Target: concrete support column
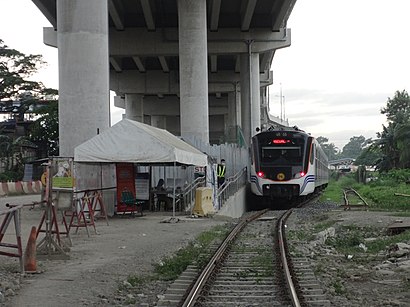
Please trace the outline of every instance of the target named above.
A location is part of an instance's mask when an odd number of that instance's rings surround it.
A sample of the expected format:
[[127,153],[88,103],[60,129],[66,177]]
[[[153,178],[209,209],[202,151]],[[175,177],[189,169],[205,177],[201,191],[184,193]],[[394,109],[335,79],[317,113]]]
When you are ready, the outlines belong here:
[[181,135],[188,138],[195,137],[201,139],[204,143],[209,143],[208,92],[207,41],[206,10],[206,0],[178,0],[179,43],[180,97],[181,131]]
[[240,87],[240,83],[238,82],[236,82],[235,87],[235,106],[236,114],[235,112],[236,120],[236,124],[237,126],[241,126],[241,98]]
[[250,63],[248,54],[240,54],[240,78],[241,100],[241,126],[245,141],[249,147],[250,144],[251,132],[251,98],[250,94],[251,90],[250,85]]
[[257,133],[256,128],[261,128],[261,122],[260,120],[261,116],[260,107],[261,109],[260,98],[260,83],[259,60],[259,53],[251,53],[251,69],[250,73],[251,91],[251,137]]
[[235,92],[231,92],[229,93],[228,94],[228,110],[226,118],[225,127],[225,135],[228,135],[230,129],[233,134],[235,130],[237,125],[236,110],[236,94]]
[[158,127],[156,128],[166,129],[166,117],[164,116],[151,116],[151,126]]
[[143,99],[144,95],[132,94],[126,94],[125,97],[125,117],[128,119],[144,123],[144,116]]
[[260,98],[261,100],[260,104],[261,120],[261,130],[265,130],[267,129],[268,117],[268,113],[267,96],[267,87],[262,87],[260,90]]
[[109,97],[109,67],[108,34],[108,12],[107,1],[95,0],[57,0],[57,37],[59,68],[59,122],[60,156],[73,156],[75,147],[91,138],[110,126]]

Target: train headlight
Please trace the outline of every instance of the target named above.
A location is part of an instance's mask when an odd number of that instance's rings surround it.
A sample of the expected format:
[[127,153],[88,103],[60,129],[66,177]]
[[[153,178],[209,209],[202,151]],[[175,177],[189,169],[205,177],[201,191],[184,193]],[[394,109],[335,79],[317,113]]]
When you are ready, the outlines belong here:
[[260,171],[258,173],[257,171],[257,176],[261,178],[265,178],[265,176],[264,172]]
[[306,173],[304,172],[299,172],[295,174],[294,177],[295,178],[297,179],[302,177],[306,175]]

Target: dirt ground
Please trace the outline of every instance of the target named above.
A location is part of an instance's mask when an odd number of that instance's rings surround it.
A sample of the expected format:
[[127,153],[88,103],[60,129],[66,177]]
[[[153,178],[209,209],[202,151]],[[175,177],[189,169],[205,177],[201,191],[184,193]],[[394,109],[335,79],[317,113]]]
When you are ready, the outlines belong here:
[[[126,300],[136,302],[135,306],[154,306],[166,287],[160,284],[150,285],[140,289],[131,288],[120,293],[117,291],[120,285],[124,285],[129,274],[146,275],[153,271],[152,263],[157,263],[165,256],[173,253],[193,239],[200,233],[214,226],[226,223],[228,221],[214,218],[192,218],[179,216],[180,220],[176,223],[161,223],[170,218],[170,213],[158,213],[146,212],[143,217],[127,218],[115,217],[109,219],[109,225],[102,219],[96,222],[96,234],[92,228],[89,236],[84,228],[71,232],[72,247],[68,253],[70,260],[47,260],[37,259],[38,274],[22,276],[14,272],[18,270],[18,260],[0,255],[0,306],[127,306]],[[321,242],[315,241],[291,241],[294,246],[304,254],[311,256],[317,264],[315,271],[333,306],[410,306],[410,249],[410,242],[404,242],[399,255],[392,253],[388,247],[375,257],[365,253],[354,254],[352,259]],[[372,234],[376,237],[385,235],[388,225],[398,221],[410,224],[410,217],[399,217],[389,212],[373,212],[361,210],[344,211],[335,204],[321,204],[304,209],[293,215],[288,224],[291,229],[298,229],[308,233],[315,233],[315,225],[321,222],[334,221],[335,235],[348,235],[342,226],[355,225],[359,227],[369,226],[374,229]],[[22,240],[24,249],[32,226],[38,226],[42,211],[25,208],[22,214]],[[0,211],[7,202],[16,204],[38,202],[38,196],[21,196],[19,197],[0,198]],[[14,237],[12,233],[5,236],[12,241]]]
[[[291,240],[291,244],[296,250],[311,259],[316,276],[320,282],[332,306],[355,307],[365,306],[376,307],[395,306],[406,307],[410,306],[410,241],[401,241],[397,244],[385,244],[377,254],[366,251],[367,245],[374,241],[383,239],[387,241],[392,238],[389,234],[388,228],[392,225],[410,225],[410,217],[399,216],[397,212],[379,212],[360,210],[345,211],[338,206],[333,206],[331,210],[326,210],[326,204],[317,210],[314,206],[298,211],[296,215],[292,215],[289,227],[308,234],[316,234],[308,240]],[[326,237],[343,239],[356,241],[358,247],[355,252],[347,254],[341,253],[331,246],[323,241]],[[330,226],[319,234],[315,226],[329,222]],[[359,231],[359,235],[352,235],[351,228]],[[362,237],[366,239],[358,239]]]
[[[213,218],[191,218],[184,216],[176,216],[181,219],[175,223],[163,223],[164,219],[168,219],[172,213],[161,213],[145,212],[144,216],[109,218],[109,226],[104,219],[96,221],[97,234],[90,227],[90,238],[84,228],[80,228],[76,234],[73,230],[69,233],[73,244],[68,253],[70,260],[42,260],[37,256],[37,269],[43,273],[33,275],[29,274],[22,278],[16,275],[15,279],[7,282],[14,283],[14,293],[5,297],[0,305],[11,306],[111,306],[110,299],[114,298],[119,285],[126,280],[129,274],[143,274],[152,271],[152,264],[157,262],[166,255],[170,255],[193,239],[200,233],[216,225],[226,223],[226,221]],[[24,249],[32,226],[38,227],[42,213],[39,209],[31,210],[24,208],[22,215],[22,240]],[[4,204],[8,202],[16,204],[27,203],[38,200],[38,196],[22,196],[16,197],[0,198],[0,210],[4,208]],[[18,260],[0,255],[0,293],[1,291],[1,269],[18,268]],[[9,229],[5,238],[15,243],[15,237]],[[8,227],[14,229],[13,223]]]

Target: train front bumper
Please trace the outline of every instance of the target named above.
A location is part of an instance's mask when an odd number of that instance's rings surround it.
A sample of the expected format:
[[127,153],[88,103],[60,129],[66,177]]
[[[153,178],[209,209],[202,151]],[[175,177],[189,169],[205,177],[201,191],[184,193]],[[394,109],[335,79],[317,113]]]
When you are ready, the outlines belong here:
[[263,192],[263,196],[266,196],[278,198],[288,198],[295,197],[299,196],[299,185],[289,184],[265,184],[262,186]]

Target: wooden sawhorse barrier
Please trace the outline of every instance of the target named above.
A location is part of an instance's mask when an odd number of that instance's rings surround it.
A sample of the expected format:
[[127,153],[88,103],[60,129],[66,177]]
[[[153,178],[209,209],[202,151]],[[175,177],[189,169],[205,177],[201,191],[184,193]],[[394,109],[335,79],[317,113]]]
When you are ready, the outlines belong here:
[[[51,254],[54,249],[65,255],[64,249],[69,250],[69,247],[62,243],[60,235],[66,235],[69,241],[69,244],[72,245],[71,239],[69,235],[69,230],[64,214],[62,216],[62,224],[64,225],[65,231],[61,231],[58,225],[57,212],[56,207],[53,202],[45,202],[46,204],[44,211],[37,230],[36,239],[37,239],[40,233],[45,233],[46,235],[38,244],[38,250],[45,249],[45,254]],[[57,240],[56,243],[52,237],[54,234]],[[45,221],[45,229],[42,228]]]
[[[95,191],[91,191],[85,192],[85,196],[89,197],[87,198],[89,199],[87,200],[92,202],[91,206],[93,212],[95,216],[95,218],[103,218],[106,220],[107,226],[109,226],[108,217],[106,209],[104,203],[103,204],[102,194],[100,190],[93,190]],[[96,213],[98,212],[100,213],[97,217]]]
[[[17,249],[17,252],[3,251],[0,250],[0,255],[4,255],[6,256],[19,258],[20,268],[21,272],[24,273],[23,252],[22,248],[21,235],[21,226],[20,215],[21,209],[24,205],[19,205],[10,208],[9,210],[0,211],[0,216],[6,215],[5,216],[1,225],[0,230],[0,247],[7,248]],[[8,243],[2,242],[7,229],[12,219],[14,220],[16,240],[16,243]]]
[[104,204],[102,198],[101,190],[86,190],[77,192],[84,192],[83,196],[78,198],[74,198],[73,203],[70,222],[68,227],[69,231],[72,227],[76,227],[76,233],[80,227],[84,227],[87,231],[87,235],[91,236],[87,227],[92,226],[97,234],[95,222],[96,217],[96,213],[99,212],[98,218],[105,218],[108,227],[109,224],[107,212]]
[[90,232],[89,234],[88,226],[93,226],[95,233],[97,233],[95,225],[94,215],[92,205],[92,203],[88,197],[83,197],[79,198],[74,198],[70,222],[69,225],[69,232],[73,226],[76,228],[76,234],[81,226],[86,229],[88,237],[90,237]]

